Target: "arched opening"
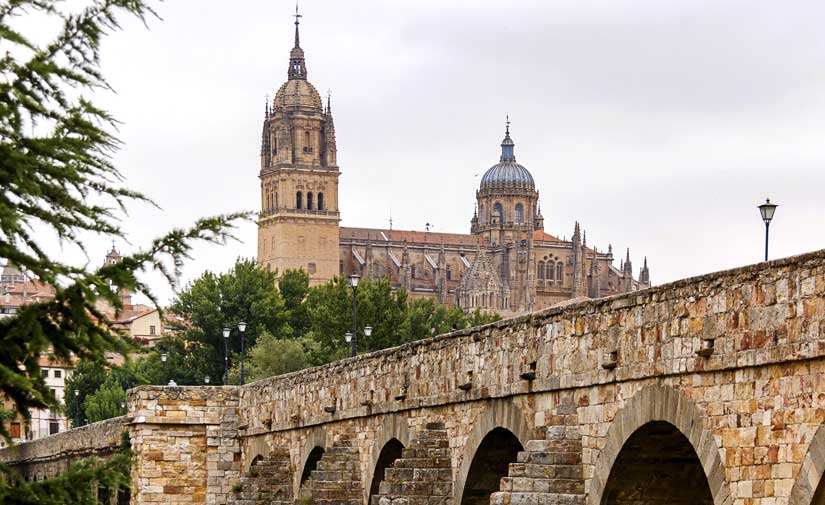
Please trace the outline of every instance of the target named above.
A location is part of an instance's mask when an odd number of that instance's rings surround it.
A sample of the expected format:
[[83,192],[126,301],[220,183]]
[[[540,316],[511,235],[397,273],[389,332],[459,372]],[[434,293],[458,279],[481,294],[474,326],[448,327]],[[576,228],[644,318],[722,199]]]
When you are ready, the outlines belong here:
[[324,194],[320,191],[317,195],[317,210],[324,210]]
[[386,469],[391,467],[394,462],[401,457],[404,446],[398,439],[392,438],[385,444],[380,453],[375,467],[369,494],[369,499],[367,503],[372,503],[372,495],[377,495],[380,488],[380,484],[384,479]]
[[664,421],[652,421],[642,426],[627,439],[613,465],[602,495],[601,505],[656,505],[661,504],[684,505],[713,505],[713,498],[708,481],[701,463],[690,441],[673,425]]
[[463,489],[460,505],[489,505],[491,493],[498,492],[501,478],[507,476],[510,463],[516,462],[517,452],[524,450],[518,438],[510,431],[504,428],[499,427],[490,431],[482,440],[474,454]]
[[560,283],[564,282],[563,281],[563,266],[561,262],[558,262],[556,266],[556,281]]
[[308,210],[312,210],[313,208],[313,194],[312,192],[308,192],[307,195],[307,208]]
[[547,263],[546,270],[546,274],[547,280],[552,281],[554,280],[554,273],[555,263],[551,261]]
[[524,221],[524,211],[523,206],[521,203],[517,203],[515,207],[515,223],[518,224],[522,224]]
[[311,476],[312,471],[316,470],[319,462],[325,452],[324,448],[316,445],[312,450],[308,456],[301,475],[300,484],[302,488],[306,482]]
[[495,224],[499,224],[504,222],[504,220],[503,209],[502,204],[498,202],[494,204],[493,218],[499,218],[493,223]]
[[544,262],[540,261],[538,262],[537,271],[537,276],[539,280],[543,280],[545,276],[544,274],[545,266]]
[[303,207],[303,196],[301,191],[296,192],[296,208],[298,209],[302,209]]

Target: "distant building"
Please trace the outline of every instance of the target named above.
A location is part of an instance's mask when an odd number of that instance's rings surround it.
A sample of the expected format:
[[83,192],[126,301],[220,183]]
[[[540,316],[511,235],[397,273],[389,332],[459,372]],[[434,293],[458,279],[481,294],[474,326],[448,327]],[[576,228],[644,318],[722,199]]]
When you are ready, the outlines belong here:
[[258,224],[258,263],[276,270],[302,269],[309,273],[312,285],[328,281],[335,276],[356,273],[371,278],[387,277],[394,287],[403,287],[414,297],[434,297],[439,303],[458,306],[467,311],[479,309],[508,315],[541,309],[567,300],[610,295],[651,286],[647,260],[635,279],[628,249],[620,268],[615,268],[612,247],[600,250],[587,244],[586,232],[575,222],[570,241],[546,233],[534,179],[525,166],[517,163],[508,120],[499,161],[486,171],[475,194],[476,202],[468,234],[339,227],[337,142],[330,100],[324,105],[315,87],[307,79],[307,69],[296,20],[294,47],[290,53],[287,79],[265,109],[261,146],[260,183],[262,208]]
[[[145,305],[132,303],[131,294],[128,290],[120,290],[123,309],[117,314],[112,307],[102,303],[97,308],[106,315],[112,327],[121,331],[138,342],[152,346],[164,333],[163,323],[157,308]],[[12,264],[6,264],[0,271],[0,318],[13,316],[23,307],[29,304],[51,300],[55,294],[54,288],[35,279],[31,279]],[[37,439],[69,429],[69,420],[61,411],[48,409],[34,409],[30,412],[31,418],[28,422],[18,416],[6,422],[13,441],[20,441]],[[44,380],[60,403],[65,401],[65,382],[74,370],[74,363],[64,363],[46,355],[41,355],[38,361]],[[122,257],[113,245],[103,261],[107,264],[117,263]],[[123,357],[115,353],[106,353],[107,362],[112,366],[121,365],[124,361]],[[14,407],[8,400],[2,402],[3,408],[10,409]],[[0,447],[5,446],[5,442],[0,440]]]

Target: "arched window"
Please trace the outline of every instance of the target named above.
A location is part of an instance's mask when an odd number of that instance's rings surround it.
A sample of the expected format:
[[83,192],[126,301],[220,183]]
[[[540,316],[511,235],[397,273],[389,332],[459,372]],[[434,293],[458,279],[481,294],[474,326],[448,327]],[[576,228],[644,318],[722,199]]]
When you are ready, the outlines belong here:
[[518,203],[515,207],[515,223],[518,224],[522,224],[524,220],[524,209],[522,204]]
[[303,196],[301,191],[296,192],[296,208],[298,209],[302,209],[303,207]]
[[479,206],[479,219],[481,224],[486,224],[486,216],[485,211],[486,209],[484,205]]
[[563,263],[559,262],[556,267],[556,278],[559,283],[563,283]]
[[416,269],[415,265],[412,265],[411,268],[411,278],[414,279],[415,279],[416,275]]
[[544,279],[544,272],[545,266],[544,262],[540,261],[539,263],[538,261],[537,272],[537,278],[540,280]]
[[447,280],[451,280],[452,278],[452,272],[451,267],[449,264],[446,268],[446,278]]
[[493,215],[494,217],[498,217],[498,223],[502,223],[504,220],[503,208],[501,204],[501,203],[495,203],[494,206],[494,211]]
[[552,281],[554,280],[554,270],[555,266],[554,262],[551,261],[547,263],[546,270],[546,276],[547,280]]
[[305,143],[304,152],[312,152],[310,133],[309,131],[305,131],[304,138],[305,136]]
[[324,210],[324,196],[322,192],[317,193],[317,209],[320,210]]
[[307,208],[308,210],[312,210],[313,208],[313,194],[312,192],[308,192],[307,195]]

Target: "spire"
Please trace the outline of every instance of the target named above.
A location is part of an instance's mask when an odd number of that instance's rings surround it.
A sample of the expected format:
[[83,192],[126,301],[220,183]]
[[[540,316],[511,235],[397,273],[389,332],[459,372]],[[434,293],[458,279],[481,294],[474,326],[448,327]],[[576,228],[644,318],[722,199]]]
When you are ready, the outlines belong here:
[[290,63],[288,73],[289,80],[297,79],[306,80],[307,75],[304,57],[304,53],[300,46],[299,35],[299,21],[302,16],[298,12],[298,6],[296,2],[295,25],[295,44],[290,53]]
[[327,92],[327,114],[331,114],[331,90],[328,89]]
[[505,138],[503,139],[501,144],[502,152],[500,160],[502,162],[508,161],[511,162],[515,162],[514,149],[514,143],[510,136],[509,125],[510,127],[509,115],[507,115],[506,124]]
[[300,48],[299,29],[300,18],[303,16],[299,14],[298,4],[296,0],[295,13],[295,23],[294,21],[295,27],[295,33],[294,48]]

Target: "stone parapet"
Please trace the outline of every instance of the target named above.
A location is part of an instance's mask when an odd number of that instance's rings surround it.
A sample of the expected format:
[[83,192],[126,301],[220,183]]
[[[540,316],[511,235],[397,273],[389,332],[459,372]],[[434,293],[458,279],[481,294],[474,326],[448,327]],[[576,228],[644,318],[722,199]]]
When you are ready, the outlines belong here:
[[70,463],[82,458],[92,456],[107,457],[121,448],[124,433],[127,429],[128,421],[126,415],[91,424],[25,443],[0,450],[0,462],[17,468],[23,476],[32,480],[52,477],[64,471]]
[[825,324],[825,306],[818,301],[825,289],[825,250],[800,256],[691,278],[637,292],[573,304],[409,344],[250,384],[243,388],[239,410],[248,435],[291,429],[370,415],[478,400],[683,374],[727,370],[825,356],[820,340]]

